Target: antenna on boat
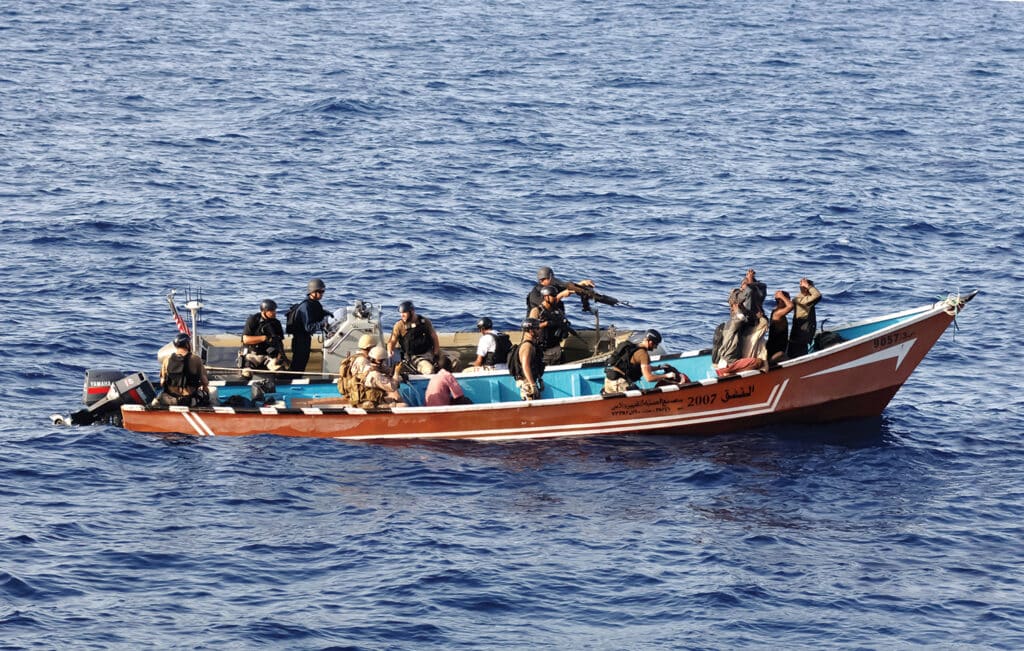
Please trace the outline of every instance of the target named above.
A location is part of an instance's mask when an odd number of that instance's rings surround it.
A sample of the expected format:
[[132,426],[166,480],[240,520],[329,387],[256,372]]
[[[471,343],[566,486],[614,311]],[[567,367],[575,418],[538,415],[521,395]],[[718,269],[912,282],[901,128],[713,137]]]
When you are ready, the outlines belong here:
[[192,350],[198,353],[199,349],[200,339],[198,331],[198,323],[201,321],[199,315],[204,305],[202,301],[202,292],[201,288],[197,288],[195,297],[192,296],[192,290],[190,286],[186,291],[186,302],[185,306],[189,311],[191,316],[192,334]]

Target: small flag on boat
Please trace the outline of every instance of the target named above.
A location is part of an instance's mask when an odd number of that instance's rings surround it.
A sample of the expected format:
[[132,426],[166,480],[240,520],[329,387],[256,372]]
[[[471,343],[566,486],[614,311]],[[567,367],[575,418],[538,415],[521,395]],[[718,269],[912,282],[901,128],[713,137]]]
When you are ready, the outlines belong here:
[[191,334],[187,325],[184,320],[176,310],[173,314],[174,320],[180,332],[185,334],[191,336]]

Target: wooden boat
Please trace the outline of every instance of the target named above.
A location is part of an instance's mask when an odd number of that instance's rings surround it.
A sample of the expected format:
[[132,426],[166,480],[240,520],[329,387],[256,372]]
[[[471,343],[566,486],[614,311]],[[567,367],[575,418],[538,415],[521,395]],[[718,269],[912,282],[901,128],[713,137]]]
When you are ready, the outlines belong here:
[[[135,403],[121,406],[123,426],[132,431],[194,434],[201,436],[234,436],[267,433],[286,436],[384,440],[428,438],[502,440],[637,433],[708,434],[783,422],[812,423],[878,416],[964,306],[977,292],[964,296],[951,296],[937,303],[835,328],[841,343],[777,365],[766,371],[748,371],[719,379],[713,368],[708,350],[660,357],[653,362],[671,365],[695,381],[602,395],[603,363],[587,363],[555,367],[545,373],[546,386],[541,400],[522,402],[507,373],[458,374],[459,382],[475,404],[443,407],[414,406],[366,410],[341,405],[336,393],[330,405],[332,384],[301,381],[274,388],[274,404],[252,407],[231,407],[155,409]],[[425,386],[426,378],[412,378],[402,393],[415,405]],[[222,402],[229,393],[248,387],[225,384],[218,388]]]

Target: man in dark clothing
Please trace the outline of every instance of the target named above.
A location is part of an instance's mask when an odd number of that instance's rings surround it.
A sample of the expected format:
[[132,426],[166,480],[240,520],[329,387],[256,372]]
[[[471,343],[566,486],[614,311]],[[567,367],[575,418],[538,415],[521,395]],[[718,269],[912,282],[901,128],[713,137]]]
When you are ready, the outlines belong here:
[[515,357],[511,359],[510,372],[520,390],[521,399],[525,401],[540,399],[544,386],[542,378],[545,366],[541,353],[538,349],[535,342],[540,330],[540,322],[534,318],[527,318],[522,323],[523,338],[516,351]]
[[162,392],[154,401],[155,405],[170,406],[204,406],[209,404],[209,383],[205,368],[200,358],[191,353],[191,341],[188,335],[181,333],[174,340],[175,352],[164,359],[161,370],[160,381]]
[[400,349],[403,363],[409,371],[427,375],[435,371],[435,363],[440,359],[441,351],[438,337],[430,319],[417,313],[413,301],[402,301],[398,309],[401,318],[394,324],[392,333],[387,343],[387,352],[389,360],[396,349]]
[[822,297],[820,292],[808,278],[801,278],[799,285],[800,291],[793,301],[794,305],[794,314],[789,342],[788,357],[795,358],[807,354],[809,346],[813,340],[817,328],[815,307]]
[[[284,354],[284,332],[280,321],[276,318],[277,304],[271,299],[264,299],[260,305],[260,311],[248,317],[243,330],[242,339],[243,348],[240,352],[242,368],[268,369],[274,371],[280,370],[289,364]],[[243,375],[247,374],[243,369]]]
[[[593,292],[595,286],[593,280],[582,280],[575,283],[563,281],[555,277],[551,268],[544,265],[537,270],[537,282],[526,299],[528,315],[533,308],[540,306],[543,298],[541,292],[544,287],[554,287],[557,291],[557,302],[560,308],[564,311],[562,300],[573,294],[578,294],[582,297],[585,292]],[[590,312],[588,299],[581,298],[584,303],[583,311]],[[610,297],[603,297],[599,300],[607,303],[610,299],[615,304],[619,303]]]
[[540,324],[540,328],[536,343],[542,352],[543,358],[546,365],[552,365],[561,363],[563,355],[562,342],[569,334],[570,324],[566,319],[555,287],[548,285],[541,288],[542,304],[530,310],[528,318],[537,319]]
[[290,366],[291,371],[304,372],[309,359],[312,339],[313,335],[323,330],[327,324],[328,315],[320,301],[324,294],[326,287],[322,279],[316,278],[309,281],[307,288],[307,298],[300,303],[296,309],[292,339],[292,358]]

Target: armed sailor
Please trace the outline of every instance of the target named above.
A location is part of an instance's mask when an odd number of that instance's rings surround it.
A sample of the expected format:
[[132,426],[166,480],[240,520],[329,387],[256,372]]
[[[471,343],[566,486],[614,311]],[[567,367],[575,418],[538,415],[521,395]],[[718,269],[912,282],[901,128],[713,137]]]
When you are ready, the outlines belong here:
[[555,287],[551,285],[541,287],[542,304],[531,309],[528,318],[537,320],[540,324],[536,344],[542,352],[545,365],[561,364],[563,356],[562,342],[569,336],[572,331],[571,325],[566,318],[561,304],[558,298],[559,293]]
[[660,373],[655,373],[650,361],[650,351],[656,348],[663,340],[658,330],[648,329],[645,333],[644,338],[638,343],[623,341],[610,356],[606,366],[603,393],[618,393],[637,388],[636,384],[641,378],[654,384],[660,381],[679,382],[688,382],[689,378],[667,365],[659,367]]
[[277,305],[273,299],[264,299],[260,305],[260,311],[249,316],[246,321],[241,339],[243,346],[239,353],[239,360],[243,375],[247,377],[253,374],[247,369],[267,369],[275,372],[289,365],[284,353],[284,333],[282,325],[276,317]]
[[401,318],[394,324],[392,333],[387,343],[388,359],[392,357],[396,348],[401,348],[403,366],[414,372],[426,375],[434,372],[436,362],[440,356],[440,346],[438,337],[430,319],[417,313],[413,301],[402,301],[398,309]]
[[320,332],[328,325],[329,315],[320,302],[326,290],[325,284],[321,278],[314,278],[307,283],[307,298],[289,310],[288,327],[288,333],[292,335],[292,358],[290,366],[290,370],[294,372],[304,372],[310,356],[312,336]]
[[544,386],[542,378],[545,366],[542,355],[535,342],[539,334],[540,322],[534,318],[527,318],[522,323],[523,338],[520,344],[513,348],[513,353],[510,358],[510,373],[515,380],[523,401],[540,399]]
[[547,266],[543,266],[538,269],[537,276],[537,283],[526,298],[528,314],[533,308],[541,305],[542,299],[541,291],[543,287],[552,286],[557,290],[557,300],[559,304],[565,298],[573,294],[579,295],[583,312],[591,312],[591,300],[608,305],[623,305],[628,306],[628,304],[613,297],[597,293],[595,289],[595,283],[591,280],[584,280],[574,283],[560,280],[555,277],[552,269]]
[[191,338],[183,333],[176,336],[174,342],[175,352],[164,359],[160,374],[160,384],[163,390],[153,401],[154,406],[205,406],[209,404],[209,383],[205,367],[200,357],[191,353]]

